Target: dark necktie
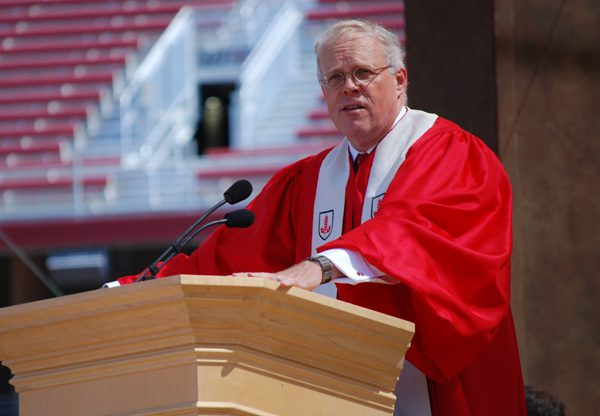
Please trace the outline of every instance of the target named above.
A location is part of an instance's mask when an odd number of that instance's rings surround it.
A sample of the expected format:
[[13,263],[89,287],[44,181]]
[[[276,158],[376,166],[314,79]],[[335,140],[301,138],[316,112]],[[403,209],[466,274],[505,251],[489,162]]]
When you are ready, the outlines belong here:
[[344,213],[344,218],[343,233],[347,232],[358,226],[361,222],[363,201],[367,185],[370,168],[369,163],[364,163],[369,160],[369,154],[365,152],[358,154],[352,162],[352,169],[346,189],[346,201]]
[[354,171],[356,172],[365,160],[368,158],[369,154],[365,152],[362,152],[358,154],[354,160]]

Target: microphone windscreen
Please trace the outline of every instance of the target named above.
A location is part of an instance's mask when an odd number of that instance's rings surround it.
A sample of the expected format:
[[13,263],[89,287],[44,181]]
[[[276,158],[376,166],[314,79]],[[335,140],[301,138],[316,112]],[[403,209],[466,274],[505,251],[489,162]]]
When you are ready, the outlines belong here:
[[227,189],[224,194],[224,198],[226,202],[230,204],[234,204],[239,202],[247,198],[252,192],[252,185],[248,180],[242,179],[237,181]]
[[249,227],[254,221],[254,212],[244,209],[237,210],[226,214],[224,218],[228,221],[224,224],[228,227],[237,228],[242,228]]

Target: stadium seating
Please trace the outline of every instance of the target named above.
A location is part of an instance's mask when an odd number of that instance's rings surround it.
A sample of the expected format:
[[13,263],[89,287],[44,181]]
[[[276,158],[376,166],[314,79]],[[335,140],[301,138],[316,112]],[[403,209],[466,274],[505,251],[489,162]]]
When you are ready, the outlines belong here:
[[[69,202],[74,181],[70,175],[74,168],[83,168],[80,182],[87,197],[100,201],[106,196],[106,189],[112,183],[115,189],[135,188],[136,179],[126,184],[117,182],[127,174],[114,175],[120,165],[120,150],[118,141],[112,140],[111,148],[95,142],[106,140],[104,136],[89,140],[90,127],[100,115],[106,116],[103,107],[105,103],[115,100],[134,69],[183,4],[228,11],[237,0],[5,0],[0,3],[0,203],[0,212],[16,211],[19,203],[43,201],[42,195],[59,204]],[[322,150],[339,142],[341,135],[330,121],[322,97],[316,95],[318,87],[314,79],[314,69],[304,70],[304,84],[289,89],[304,90],[302,110],[286,113],[281,105],[275,105],[282,115],[272,127],[260,125],[257,130],[261,136],[273,135],[261,149],[230,149],[210,151],[191,165],[201,189],[211,183],[219,190],[224,182],[243,177],[251,178],[258,189],[278,169],[296,159]],[[299,0],[298,5],[305,14],[302,53],[300,59],[313,61],[312,37],[328,23],[336,19],[355,18],[374,20],[396,31],[402,41],[404,34],[403,3],[396,0]],[[105,146],[99,154],[89,152],[77,159],[73,159],[75,143],[81,143],[80,137],[86,137],[85,146]],[[286,136],[294,136],[279,148],[277,137],[289,130]],[[216,32],[210,21],[204,21],[200,32]],[[300,100],[291,99],[290,106],[299,106]],[[111,135],[119,135],[120,129],[116,126]],[[294,117],[293,125],[289,124],[290,117]],[[287,130],[278,126],[289,125]]]
[[[18,195],[28,193],[24,200],[31,202],[34,194],[38,194],[39,200],[44,192],[51,191],[53,200],[69,198],[70,188],[74,185],[70,173],[72,151],[75,135],[88,127],[91,115],[96,115],[101,102],[118,92],[116,81],[124,79],[130,66],[147,51],[183,5],[193,5],[200,8],[230,8],[235,0],[127,0],[7,0],[0,3],[0,190],[4,203],[23,200]],[[108,183],[107,178],[119,163],[119,146],[110,153],[96,158],[87,156],[77,163],[84,166],[95,165],[102,173],[95,173],[92,177],[84,176],[81,183],[86,188],[104,188]],[[49,178],[47,174],[61,168],[61,178]]]
[[5,61],[8,57],[31,54],[37,56],[40,54],[53,54],[55,57],[57,53],[64,52],[71,54],[78,52],[85,56],[91,51],[95,53],[104,50],[111,50],[124,53],[138,48],[140,39],[136,38],[130,39],[103,39],[102,38],[88,40],[84,39],[80,39],[61,41],[41,41],[33,43],[26,43],[4,42],[0,45],[0,53]]
[[21,104],[29,104],[33,105],[38,103],[44,108],[50,103],[63,102],[79,102],[83,103],[90,102],[96,102],[100,99],[101,93],[98,89],[92,88],[73,89],[70,88],[66,89],[51,89],[45,92],[17,93],[3,93],[0,97],[0,106],[18,106]]
[[30,125],[26,125],[25,127],[9,128],[3,128],[0,132],[0,139],[11,138],[30,137],[70,137],[74,134],[75,126],[73,123],[59,123],[61,124],[43,125],[38,126]]
[[[236,150],[221,148],[208,149],[203,158],[203,163],[199,167],[196,174],[199,179],[219,179],[226,178],[230,180],[249,178],[267,180],[278,170],[287,165],[295,159],[317,153],[332,145],[329,140],[324,140],[290,146],[271,147],[242,150]],[[255,163],[259,159],[262,163]]]
[[9,110],[0,113],[0,122],[5,121],[14,121],[15,119],[24,120],[36,120],[41,118],[52,119],[60,119],[77,120],[84,119],[87,115],[86,107],[82,107],[69,109],[61,108],[51,112],[48,108],[37,109]]
[[[46,178],[42,179],[38,178],[30,179],[8,180],[0,180],[0,192],[8,190],[33,190],[38,191],[44,189],[63,188],[70,189],[73,185],[73,179],[70,177],[60,177],[58,178]],[[102,187],[106,186],[108,179],[104,176],[97,177],[84,177],[81,184],[85,187]]]
[[[400,2],[393,2],[389,1],[385,2],[358,2],[356,1],[349,4],[343,2],[339,2],[330,7],[320,7],[309,11],[306,15],[307,20],[332,19],[336,19],[359,18],[377,21],[378,17],[395,17],[400,20],[404,11],[404,5]],[[340,7],[342,3],[344,6]]]

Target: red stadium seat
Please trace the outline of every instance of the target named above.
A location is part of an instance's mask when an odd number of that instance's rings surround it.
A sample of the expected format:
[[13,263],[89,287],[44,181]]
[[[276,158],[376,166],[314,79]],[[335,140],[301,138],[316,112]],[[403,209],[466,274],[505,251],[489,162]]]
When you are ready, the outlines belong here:
[[10,55],[44,53],[52,53],[65,52],[82,51],[86,52],[92,50],[134,50],[138,48],[139,44],[139,39],[110,39],[109,40],[95,39],[90,40],[84,39],[80,39],[50,42],[52,41],[37,41],[34,43],[14,43],[0,44],[0,56],[6,57]]
[[[13,158],[10,162],[6,160],[0,160],[0,173],[5,172],[15,172],[22,171],[26,172],[41,171],[52,169],[71,169],[73,165],[73,160],[62,160],[56,155],[56,157],[36,158]],[[101,157],[97,156],[94,157],[87,157],[77,162],[80,167],[115,167],[119,165],[121,161],[120,157],[110,156]]]
[[[0,4],[0,8],[12,8],[34,6],[39,7],[44,6],[56,8],[66,7],[71,10],[75,7],[97,7],[98,4],[109,6],[122,5],[124,0],[3,0]],[[222,1],[218,0],[155,0],[148,2],[142,0],[140,1],[130,1],[129,4],[144,4],[149,3],[149,7],[155,7],[166,4],[177,4],[181,6],[186,4],[203,5],[211,6],[215,5],[218,6],[227,3],[232,5],[234,0],[226,0]]]
[[48,119],[84,119],[87,115],[87,110],[83,107],[77,107],[79,108],[63,109],[59,109],[55,111],[51,111],[46,108],[40,109],[33,109],[9,110],[0,112],[0,121],[25,120]]
[[92,3],[103,3],[105,0],[6,0],[1,3],[1,7],[9,7],[11,8],[21,6],[29,6],[41,4],[53,4],[69,4]]
[[91,66],[98,65],[121,67],[125,64],[125,56],[119,56],[117,57],[103,57],[99,58],[91,57],[82,57],[70,58],[68,57],[60,59],[53,58],[31,59],[24,59],[6,62],[0,61],[0,72],[17,70],[40,69],[49,69],[59,67]]
[[322,137],[333,138],[338,138],[342,137],[341,133],[337,129],[335,126],[329,124],[327,125],[319,125],[309,126],[299,129],[296,133],[297,137],[305,139],[308,138]]
[[321,151],[329,147],[332,144],[329,141],[325,142],[317,142],[303,143],[296,145],[288,145],[277,147],[246,149],[216,148],[208,148],[205,152],[205,158],[212,160],[221,159],[219,158],[228,159],[234,157],[246,158],[250,157],[253,158],[271,156],[278,156],[285,155],[296,156],[300,154],[313,154]]
[[151,21],[144,21],[130,22],[122,24],[114,24],[110,22],[104,22],[94,25],[85,24],[55,25],[30,25],[22,29],[8,29],[0,30],[0,38],[12,38],[16,37],[29,38],[67,37],[84,33],[89,34],[115,33],[134,32],[139,33],[164,31],[171,20],[171,16],[167,18],[162,18]]
[[259,166],[239,167],[235,168],[213,169],[197,172],[197,177],[201,179],[216,179],[224,177],[239,178],[262,176],[271,176],[278,170],[288,164],[280,164]]
[[0,145],[0,156],[5,156],[18,153],[25,154],[47,154],[49,153],[57,155],[60,151],[60,143],[56,142],[49,143],[37,144],[28,146],[18,145],[11,145],[7,146],[3,145]]
[[377,20],[372,18],[378,16],[384,17],[396,14],[400,16],[404,13],[404,5],[399,2],[395,2],[386,4],[372,5],[365,2],[358,5],[354,5],[350,7],[339,8],[335,7],[326,7],[310,10],[306,13],[306,17],[310,20],[335,19],[354,18],[363,18],[367,17],[371,20]]
[[329,119],[329,115],[326,109],[316,109],[309,112],[308,117],[311,120],[324,120]]
[[23,76],[0,79],[0,88],[30,87],[35,86],[74,84],[110,84],[113,80],[113,75],[110,71],[106,73],[74,75],[43,75]]
[[145,16],[156,15],[167,15],[174,16],[182,6],[189,5],[194,5],[199,8],[205,7],[209,7],[213,8],[218,7],[230,8],[233,2],[217,1],[179,1],[169,1],[161,3],[151,3],[127,4],[123,3],[105,4],[100,3],[98,6],[88,7],[84,9],[64,10],[53,11],[46,9],[39,10],[34,14],[28,11],[14,14],[8,14],[0,16],[0,24],[5,23],[34,22],[42,22],[46,21],[55,22],[63,20],[69,20],[82,21],[88,19],[95,20],[99,18],[126,17],[133,16],[137,18]]
[[332,4],[341,3],[343,2],[344,4],[349,3],[360,3],[364,4],[368,2],[365,0],[342,0],[344,1],[336,0],[318,0],[318,3],[321,4]]
[[24,128],[3,128],[0,132],[0,139],[9,138],[32,137],[72,137],[74,133],[75,129],[74,123],[64,123],[60,124],[54,124],[36,128],[32,126]]
[[0,105],[7,105],[26,104],[55,102],[94,102],[100,100],[101,92],[97,89],[88,89],[90,88],[77,91],[69,92],[54,91],[48,92],[13,93],[4,93],[0,94]]
[[[74,183],[71,177],[64,177],[52,178],[44,177],[42,178],[10,179],[0,179],[0,192],[11,190],[33,190],[57,188],[71,188],[74,184]],[[108,183],[108,178],[103,175],[101,176],[96,176],[84,177],[81,183],[84,187],[105,187]]]

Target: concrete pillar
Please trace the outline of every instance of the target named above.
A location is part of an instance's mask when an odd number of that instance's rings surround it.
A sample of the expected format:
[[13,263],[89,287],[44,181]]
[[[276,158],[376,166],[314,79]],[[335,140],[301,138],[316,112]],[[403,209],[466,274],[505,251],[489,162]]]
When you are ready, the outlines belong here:
[[551,391],[564,401],[569,415],[595,414],[600,397],[598,370],[600,366],[600,323],[597,305],[600,294],[600,223],[598,216],[600,205],[600,125],[596,114],[599,102],[600,58],[598,23],[600,19],[598,4],[592,0],[496,0],[496,45],[499,136],[499,154],[511,178],[514,191],[513,307],[515,311],[525,382]]

